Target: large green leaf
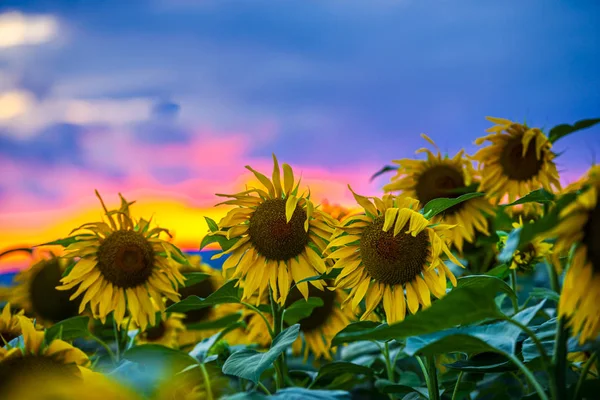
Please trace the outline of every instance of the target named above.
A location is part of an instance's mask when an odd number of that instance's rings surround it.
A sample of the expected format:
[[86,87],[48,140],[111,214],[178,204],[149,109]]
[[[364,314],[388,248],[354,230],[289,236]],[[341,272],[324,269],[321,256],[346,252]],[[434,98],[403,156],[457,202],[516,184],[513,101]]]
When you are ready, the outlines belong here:
[[475,198],[484,196],[486,194],[479,192],[472,193],[467,193],[455,198],[438,198],[430,201],[424,206],[423,213],[425,217],[429,219],[435,216],[456,205],[468,200]]
[[352,397],[350,393],[346,391],[336,390],[313,390],[297,387],[292,387],[279,390],[274,394],[268,397],[269,399],[280,400],[350,400]]
[[471,324],[492,318],[502,318],[503,314],[499,311],[494,300],[499,290],[508,293],[512,292],[506,283],[496,277],[481,275],[458,279],[458,287],[454,289],[443,298],[434,302],[430,307],[413,315],[408,315],[404,321],[389,326],[385,324],[374,327],[370,326],[363,330],[353,324],[344,329],[335,336],[331,344],[335,345],[361,340],[388,340],[405,338],[411,336],[422,335],[461,325]]
[[445,364],[446,367],[456,370],[465,372],[484,373],[495,373],[499,372],[512,371],[518,369],[515,365],[503,355],[493,352],[487,352],[474,355],[465,360],[461,360],[450,364]]
[[[409,337],[403,352],[411,356],[418,354],[433,355],[454,352],[474,353],[491,352],[498,352],[502,354],[514,354],[518,337],[521,333],[521,329],[508,321],[504,321],[485,325],[455,328],[420,336]],[[511,318],[523,325],[528,325],[545,303],[541,302],[535,306],[525,309]]]
[[210,274],[199,272],[188,272],[190,273],[185,273],[183,274],[186,279],[185,282],[185,287],[189,287],[201,282],[210,277]]
[[62,321],[54,325],[46,330],[45,335],[46,342],[49,343],[54,339],[71,340],[88,336],[90,334],[88,329],[89,317],[85,316],[77,316]]
[[219,230],[218,224],[212,219],[206,216],[204,216],[206,222],[210,231],[213,232],[215,232]]
[[539,189],[529,193],[523,197],[507,205],[507,206],[511,206],[528,203],[532,202],[541,203],[548,203],[554,201],[555,195],[549,192],[544,189]]
[[152,365],[153,369],[159,368],[167,373],[177,373],[190,366],[197,363],[196,359],[183,352],[160,345],[150,344],[142,344],[144,345],[135,346],[129,349],[124,353],[123,358],[132,362],[147,366]]
[[[533,329],[536,335],[541,342],[548,356],[552,357],[554,353],[555,337],[557,326],[557,322],[556,318],[552,318]],[[525,362],[529,362],[541,356],[540,355],[537,348],[531,338],[527,338],[523,343],[522,352],[523,358]],[[590,351],[594,351],[595,347],[593,342],[590,342],[583,345],[579,345],[577,337],[568,338],[567,345],[567,352]]]
[[427,387],[419,387],[407,385],[399,383],[394,383],[384,379],[376,381],[375,386],[379,391],[385,394],[393,394],[401,396],[406,395],[410,393],[417,393],[421,397],[429,400],[429,395]]
[[274,340],[270,349],[266,352],[259,352],[249,349],[245,349],[234,353],[228,358],[223,366],[223,373],[235,376],[249,380],[255,383],[259,381],[262,373],[273,365],[278,356],[286,350],[298,337],[300,326],[299,324],[295,324],[281,332]]
[[216,234],[210,234],[205,236],[202,240],[200,245],[199,250],[201,250],[208,245],[214,243],[218,243],[223,251],[229,250],[240,238],[235,238],[227,239],[225,236]]
[[301,299],[293,303],[290,307],[285,309],[283,316],[284,320],[288,325],[292,325],[299,322],[301,320],[308,317],[312,314],[314,308],[318,307],[323,306],[323,301],[321,298],[313,297],[309,297],[308,300]]
[[235,287],[237,280],[233,280],[227,282],[220,288],[211,294],[207,298],[203,298],[196,296],[189,296],[183,300],[168,307],[166,311],[171,312],[187,313],[186,312],[220,304],[240,303],[241,295],[241,289]]
[[209,321],[193,323],[187,325],[187,330],[206,330],[221,329],[226,327],[240,320],[242,316],[241,312],[237,313],[233,313],[225,316],[218,319]]
[[336,362],[331,362],[326,364],[319,369],[318,374],[314,381],[313,380],[313,385],[321,381],[344,374],[360,375],[373,376],[374,373],[372,369],[361,365],[354,364],[349,362],[338,361]]
[[589,119],[577,121],[574,125],[564,124],[559,125],[552,128],[549,133],[548,137],[551,143],[557,142],[557,140],[574,132],[588,128],[600,123],[600,118],[596,118],[592,119]]

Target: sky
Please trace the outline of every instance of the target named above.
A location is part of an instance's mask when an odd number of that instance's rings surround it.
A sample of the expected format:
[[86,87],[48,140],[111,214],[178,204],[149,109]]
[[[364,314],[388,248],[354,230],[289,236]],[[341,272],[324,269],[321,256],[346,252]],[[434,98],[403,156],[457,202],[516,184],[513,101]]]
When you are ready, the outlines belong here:
[[[476,148],[473,143],[490,125],[485,116],[503,117],[545,128],[600,116],[600,3],[592,0],[575,2],[450,0],[351,0],[289,1],[169,0],[93,1],[76,0],[28,1],[0,0],[0,248],[38,244],[64,236],[81,223],[102,217],[93,189],[98,189],[109,206],[118,206],[118,192],[137,202],[133,211],[175,231],[175,242],[185,249],[196,249],[207,229],[203,216],[219,219],[228,209],[212,207],[220,200],[213,194],[238,192],[253,180],[245,164],[267,173],[272,169],[271,154],[292,165],[316,198],[344,205],[353,204],[347,183],[360,193],[377,196],[391,174],[369,182],[369,176],[394,159],[410,157],[425,144],[419,135],[424,132],[452,155],[463,147],[472,154]],[[563,154],[556,160],[564,182],[573,181],[590,167],[600,149],[600,128],[594,127],[559,141],[554,148]]]

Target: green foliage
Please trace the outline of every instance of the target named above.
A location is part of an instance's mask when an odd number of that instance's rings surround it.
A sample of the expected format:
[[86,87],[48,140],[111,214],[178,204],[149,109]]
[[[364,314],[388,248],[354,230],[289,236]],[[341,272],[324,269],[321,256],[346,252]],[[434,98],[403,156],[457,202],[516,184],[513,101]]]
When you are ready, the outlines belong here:
[[467,193],[455,198],[440,198],[434,199],[430,201],[425,205],[423,209],[423,213],[426,218],[430,219],[435,216],[456,205],[468,200],[484,196],[486,194],[479,192],[475,192],[473,193]]
[[185,313],[189,311],[200,309],[220,304],[224,304],[241,303],[241,289],[234,286],[238,282],[234,280],[226,283],[220,288],[206,298],[201,298],[197,296],[189,296],[185,299],[168,307],[166,311],[171,312]]
[[284,320],[288,325],[292,325],[297,323],[301,320],[311,315],[314,308],[318,307],[323,306],[323,299],[314,297],[310,297],[306,300],[302,299],[295,302],[285,309],[283,316]]
[[550,131],[548,136],[549,141],[553,143],[562,138],[570,134],[580,130],[586,129],[600,123],[600,118],[596,118],[592,119],[589,119],[577,121],[574,125],[563,124],[553,127]]
[[201,282],[210,277],[210,274],[198,272],[188,272],[190,273],[185,273],[182,275],[186,278],[185,283],[185,287],[189,287]]
[[219,230],[218,224],[212,219],[206,216],[204,216],[206,222],[210,231],[214,233],[215,232]]
[[248,349],[241,350],[232,354],[227,360],[223,368],[223,373],[247,379],[257,384],[263,372],[267,370],[274,363],[278,356],[286,350],[298,337],[300,326],[299,324],[295,324],[281,332],[274,340],[269,350],[263,353]]
[[544,189],[539,189],[529,193],[525,196],[507,205],[508,206],[512,206],[516,205],[529,203],[533,202],[538,203],[549,203],[555,200],[555,195],[549,192]]
[[59,322],[46,330],[45,335],[46,343],[51,343],[55,339],[59,339],[67,341],[70,341],[77,338],[83,338],[90,335],[88,328],[89,317],[85,316],[76,316]]

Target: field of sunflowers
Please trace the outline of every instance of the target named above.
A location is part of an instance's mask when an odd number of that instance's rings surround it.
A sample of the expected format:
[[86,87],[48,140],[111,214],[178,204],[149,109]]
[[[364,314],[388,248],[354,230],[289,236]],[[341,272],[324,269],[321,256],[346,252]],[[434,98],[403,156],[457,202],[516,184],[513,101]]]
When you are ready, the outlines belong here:
[[[120,206],[113,208],[96,192],[105,219],[75,227],[69,236],[28,249],[4,249],[1,253],[30,252],[32,266],[16,275],[13,285],[1,288],[0,399],[125,399],[229,399],[321,399],[518,399],[599,399],[598,358],[600,347],[600,166],[593,166],[576,182],[561,188],[552,143],[599,123],[600,119],[589,119],[544,130],[500,118],[488,118],[492,125],[486,136],[476,139],[477,153],[442,154],[432,139],[423,134],[424,146],[413,159],[395,160],[375,175],[392,172],[379,197],[367,197],[351,190],[357,206],[349,209],[315,201],[295,170],[273,157],[273,171],[246,170],[261,182],[261,187],[240,187],[239,193],[215,195],[229,211],[219,222],[206,217],[209,228],[199,248],[217,244],[221,251],[185,254],[173,244],[169,230],[135,214],[135,202],[120,195]],[[219,270],[208,265],[206,257],[223,262]]]

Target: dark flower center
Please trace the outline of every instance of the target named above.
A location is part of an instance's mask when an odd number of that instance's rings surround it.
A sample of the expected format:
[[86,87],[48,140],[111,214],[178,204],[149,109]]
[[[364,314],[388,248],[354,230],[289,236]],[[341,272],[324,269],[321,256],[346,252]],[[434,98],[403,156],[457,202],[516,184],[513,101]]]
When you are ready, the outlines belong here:
[[[455,168],[445,165],[436,165],[422,173],[419,177],[415,189],[417,197],[423,206],[433,199],[442,198],[454,198],[458,197],[462,194],[454,190],[465,187],[465,183],[463,173]],[[464,205],[464,203],[460,203],[446,210],[445,214],[453,214],[460,210]]]
[[500,162],[505,176],[512,180],[521,181],[527,181],[536,176],[540,171],[544,163],[543,158],[537,159],[536,154],[536,140],[534,139],[529,142],[525,155],[523,157],[523,149],[522,138],[526,128],[519,126],[519,130],[523,131],[521,135],[514,136],[506,142],[500,156]]
[[156,325],[146,329],[144,332],[144,336],[146,340],[151,341],[155,341],[160,339],[163,338],[166,332],[166,327],[165,322],[161,321]]
[[589,217],[587,222],[583,229],[584,233],[583,243],[585,244],[587,251],[587,257],[591,262],[595,274],[600,274],[600,195],[596,201],[596,207],[589,213]]
[[98,250],[98,268],[104,277],[114,285],[121,288],[130,288],[138,286],[146,282],[152,273],[154,262],[154,253],[151,244],[139,233],[127,230],[120,230],[113,233],[103,241]]
[[297,256],[304,251],[309,239],[308,233],[304,229],[304,223],[306,219],[306,212],[301,207],[297,205],[290,221],[286,223],[286,200],[282,199],[269,199],[257,207],[249,221],[248,231],[251,243],[258,252],[267,259],[285,261]]
[[0,362],[0,397],[4,398],[9,393],[14,389],[18,389],[24,385],[33,383],[32,380],[45,380],[54,377],[58,377],[63,378],[67,377],[78,378],[78,370],[76,364],[63,364],[51,358],[40,356],[29,355],[22,357],[16,357]]
[[[322,299],[323,303],[323,306],[316,307],[312,310],[311,315],[299,321],[300,329],[304,332],[309,332],[319,328],[325,324],[331,318],[335,308],[335,292],[326,288],[322,291],[318,289],[309,283],[309,298],[314,297]],[[295,286],[289,293],[286,302],[285,307],[288,307],[297,301],[304,300],[304,298],[299,290]]]
[[[207,278],[188,287],[179,287],[178,292],[181,296],[181,300],[183,300],[190,296],[197,296],[203,298],[207,297],[217,289],[214,284],[211,278]],[[185,323],[197,323],[205,320],[211,314],[212,306],[185,312]],[[198,272],[195,270],[181,269],[180,273]],[[167,305],[174,304],[171,300],[167,301]]]
[[393,237],[393,228],[387,232],[383,232],[384,217],[379,217],[372,224],[365,228],[360,243],[360,250],[362,261],[369,275],[380,282],[390,285],[397,285],[409,282],[422,272],[427,263],[430,252],[430,245],[428,235],[425,229],[414,237],[410,234],[404,233],[408,226],[408,221],[399,234]]
[[38,270],[30,282],[29,291],[29,295],[34,316],[38,316],[43,319],[56,323],[61,321],[78,315],[78,310],[81,298],[70,301],[69,298],[75,292],[76,288],[65,291],[56,290],[56,287],[60,285],[60,281],[63,271],[58,260],[54,258],[47,261],[41,261],[45,264]]
[[1,347],[5,346],[5,342],[8,343],[12,340],[21,335],[17,332],[13,332],[6,330],[8,331],[0,331],[0,347]]

